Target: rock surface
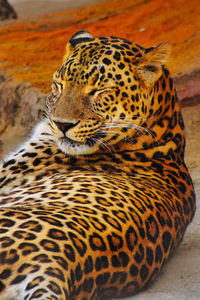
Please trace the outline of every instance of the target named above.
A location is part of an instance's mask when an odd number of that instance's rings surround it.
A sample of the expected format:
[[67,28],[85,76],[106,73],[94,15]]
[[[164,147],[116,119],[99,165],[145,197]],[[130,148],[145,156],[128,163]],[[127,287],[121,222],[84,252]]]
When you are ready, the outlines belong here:
[[[172,52],[171,59],[168,65],[174,78],[179,98],[182,102],[183,113],[187,134],[186,161],[191,173],[197,194],[197,208],[200,201],[200,67],[200,6],[198,0],[189,1],[183,0],[151,0],[147,1],[135,0],[106,0],[92,6],[70,11],[59,12],[27,20],[11,21],[0,27],[0,41],[1,45],[0,52],[0,85],[0,156],[4,156],[21,142],[27,138],[33,126],[42,116],[45,105],[46,94],[50,92],[50,87],[52,74],[60,65],[66,42],[75,31],[83,29],[88,30],[94,35],[115,35],[123,37],[146,47],[154,45],[167,40],[172,44]],[[151,287],[138,295],[128,299],[143,300],[184,300],[188,299],[195,300],[200,299],[200,220],[200,212],[198,207],[196,215],[187,231],[184,241],[163,270],[161,274]],[[29,1],[24,1],[24,5],[28,5]]]
[[31,87],[28,83],[24,82],[15,82],[10,76],[6,76],[0,73],[0,160],[11,151],[15,150],[16,147],[26,139],[27,139],[34,125],[42,118],[45,107],[45,100],[46,96],[41,93],[37,88]]
[[0,20],[13,19],[13,18],[16,19],[17,17],[17,15],[15,11],[12,6],[11,6],[7,0],[0,0]]

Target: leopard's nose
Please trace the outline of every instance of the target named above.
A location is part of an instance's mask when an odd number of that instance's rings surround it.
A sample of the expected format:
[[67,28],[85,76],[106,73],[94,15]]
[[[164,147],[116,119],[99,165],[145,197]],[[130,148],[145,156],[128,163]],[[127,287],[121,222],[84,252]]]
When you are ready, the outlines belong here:
[[81,121],[75,122],[77,123],[62,122],[54,121],[55,124],[59,130],[63,132],[64,136],[66,132],[70,129],[76,126]]

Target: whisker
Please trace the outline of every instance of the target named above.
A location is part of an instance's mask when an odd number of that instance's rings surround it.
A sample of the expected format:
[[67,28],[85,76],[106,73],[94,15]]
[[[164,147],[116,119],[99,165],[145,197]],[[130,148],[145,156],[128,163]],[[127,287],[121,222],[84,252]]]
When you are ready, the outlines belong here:
[[102,131],[98,133],[98,135],[102,135],[106,134],[107,135],[111,135],[116,134],[116,131],[104,130],[100,130]]
[[107,145],[105,140],[104,142],[103,142],[93,137],[90,138],[90,139],[96,142],[101,146],[103,146],[103,148],[109,150],[109,152],[113,153],[112,152],[112,151],[110,147],[108,147],[112,145]]
[[158,144],[159,142],[156,138],[156,136],[151,130],[139,125],[140,124],[135,124],[135,121],[134,123],[132,119],[130,123],[128,120],[118,120],[118,122],[116,122],[105,124],[101,127],[108,128],[131,128],[135,129],[136,134],[139,136],[141,136],[147,134],[152,137],[152,143],[154,144],[155,140]]
[[127,122],[129,121],[119,121],[119,123],[115,122],[114,123],[104,124],[105,129],[106,127],[113,128],[111,127],[116,128],[125,128],[123,127],[128,128],[132,128],[140,130],[145,132],[151,135],[155,138],[156,137],[154,133],[150,130],[144,127],[137,124]]

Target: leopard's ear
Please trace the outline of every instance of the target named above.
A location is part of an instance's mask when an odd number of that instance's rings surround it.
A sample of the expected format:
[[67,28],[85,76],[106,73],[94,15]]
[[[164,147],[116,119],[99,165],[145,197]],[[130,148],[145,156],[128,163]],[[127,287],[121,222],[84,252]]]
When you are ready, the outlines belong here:
[[66,51],[63,60],[65,61],[69,56],[71,52],[75,49],[77,45],[83,42],[90,41],[94,39],[94,37],[87,31],[78,31],[71,37],[66,46]]
[[168,42],[164,42],[155,47],[150,48],[145,50],[143,56],[139,58],[138,59],[136,65],[136,72],[139,79],[144,87],[148,88],[152,87],[162,74],[162,67],[168,60],[171,48],[170,44]]

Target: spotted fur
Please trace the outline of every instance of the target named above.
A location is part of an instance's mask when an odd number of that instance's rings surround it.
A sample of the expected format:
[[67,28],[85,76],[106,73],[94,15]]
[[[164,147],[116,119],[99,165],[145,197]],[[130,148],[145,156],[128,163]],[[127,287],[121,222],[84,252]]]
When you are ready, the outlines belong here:
[[0,178],[0,243],[0,299],[30,300],[34,299],[51,300],[102,300],[132,295],[148,285],[157,275],[169,256],[182,240],[187,225],[191,222],[195,209],[195,197],[192,182],[184,161],[185,131],[179,105],[173,83],[168,71],[163,65],[167,60],[170,48],[166,43],[147,49],[120,38],[110,37],[93,38],[88,32],[82,31],[75,34],[67,44],[62,66],[53,76],[52,93],[47,102],[47,119],[38,125],[30,139],[2,163]]

